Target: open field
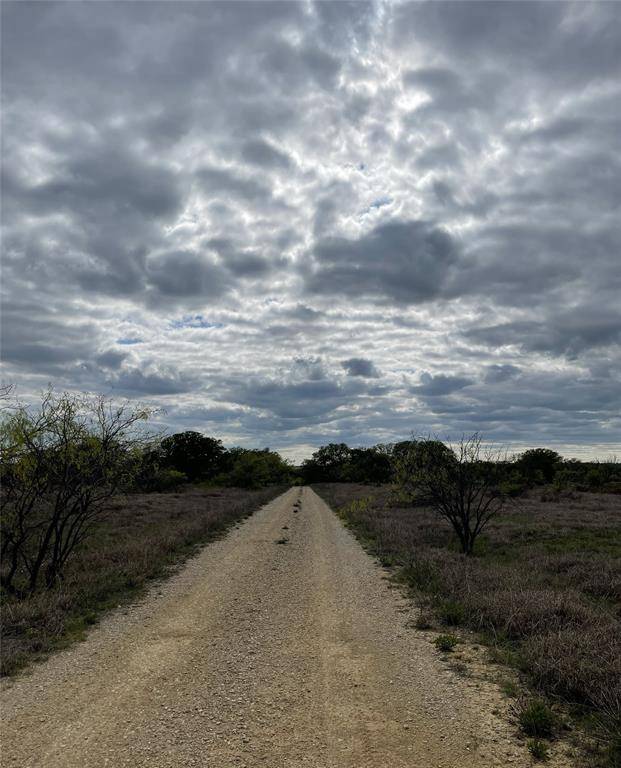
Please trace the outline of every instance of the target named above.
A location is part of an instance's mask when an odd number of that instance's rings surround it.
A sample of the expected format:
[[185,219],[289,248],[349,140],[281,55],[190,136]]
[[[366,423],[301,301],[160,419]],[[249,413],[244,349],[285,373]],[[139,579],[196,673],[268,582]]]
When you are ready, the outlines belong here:
[[32,661],[83,636],[87,627],[97,621],[100,614],[137,593],[149,580],[163,576],[175,565],[194,552],[197,546],[220,534],[233,523],[247,516],[283,490],[273,487],[267,489],[252,491],[231,488],[203,490],[196,488],[181,493],[121,495],[112,499],[105,517],[97,523],[92,534],[70,560],[61,585],[19,600],[5,597],[2,621],[2,674],[10,674]]
[[421,624],[474,629],[489,642],[493,659],[519,667],[527,684],[556,701],[566,702],[573,717],[589,728],[594,755],[604,752],[610,765],[620,765],[621,729],[621,497],[601,494],[558,494],[539,491],[527,493],[492,522],[477,544],[474,557],[467,558],[457,553],[450,528],[427,507],[406,508],[394,499],[390,488],[348,484],[315,485],[316,490],[334,508],[384,565],[398,566],[400,578],[413,588],[424,609]]
[[[157,768],[183,767],[356,768],[527,768],[532,764],[525,741],[517,740],[507,701],[495,685],[455,674],[445,657],[424,635],[408,627],[417,613],[320,498],[310,488],[291,489],[192,558],[171,579],[151,589],[144,599],[122,611],[111,612],[84,642],[53,656],[30,673],[5,683],[1,698],[3,718],[3,766],[42,768],[101,768],[105,765]],[[568,768],[572,764],[558,752],[551,759],[550,768]]]

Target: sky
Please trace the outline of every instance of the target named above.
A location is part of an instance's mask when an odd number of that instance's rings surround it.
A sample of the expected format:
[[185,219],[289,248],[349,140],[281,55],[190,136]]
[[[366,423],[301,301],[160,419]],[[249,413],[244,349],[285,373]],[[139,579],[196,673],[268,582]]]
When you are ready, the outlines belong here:
[[455,438],[476,431],[511,450],[544,445],[581,458],[621,453],[621,3],[482,3],[6,2],[2,2],[2,374],[27,401],[46,388],[93,391],[153,404],[170,431],[193,429],[221,438],[227,445],[268,446],[297,461],[329,441],[361,446],[426,434]]

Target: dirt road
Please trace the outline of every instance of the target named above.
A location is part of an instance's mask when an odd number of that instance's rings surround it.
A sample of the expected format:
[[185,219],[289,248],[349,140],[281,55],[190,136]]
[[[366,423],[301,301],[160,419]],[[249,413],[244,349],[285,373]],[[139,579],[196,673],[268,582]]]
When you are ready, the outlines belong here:
[[[460,768],[530,764],[524,749],[511,740],[511,726],[491,712],[498,703],[488,689],[454,674],[425,637],[405,626],[410,615],[404,599],[315,493],[308,488],[289,490],[219,541],[208,546],[169,581],[155,587],[143,602],[108,616],[83,643],[53,657],[2,691],[2,766],[70,768],[133,766],[287,767]],[[301,510],[294,512],[294,502],[301,496]]]

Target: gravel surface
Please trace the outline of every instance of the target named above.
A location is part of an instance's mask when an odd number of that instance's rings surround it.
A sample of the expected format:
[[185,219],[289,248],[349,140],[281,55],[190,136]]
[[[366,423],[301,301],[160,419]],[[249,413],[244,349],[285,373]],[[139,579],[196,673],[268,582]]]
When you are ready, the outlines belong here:
[[210,544],[169,580],[154,587],[142,602],[107,616],[84,642],[58,654],[4,687],[2,694],[2,766],[61,768],[168,766],[365,768],[459,768],[531,764],[524,746],[515,741],[502,698],[494,686],[456,676],[425,636],[407,627],[413,609],[319,497],[310,488],[292,488],[217,542]]

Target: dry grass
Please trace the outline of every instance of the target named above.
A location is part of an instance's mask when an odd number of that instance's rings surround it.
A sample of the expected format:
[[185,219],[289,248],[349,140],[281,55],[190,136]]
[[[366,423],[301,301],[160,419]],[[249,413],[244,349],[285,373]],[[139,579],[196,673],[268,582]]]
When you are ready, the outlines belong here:
[[101,613],[136,595],[149,580],[165,576],[170,569],[195,551],[196,547],[219,535],[233,523],[247,516],[281,492],[283,488],[270,488],[257,491],[234,489],[189,489],[182,493],[140,494],[114,498],[107,514],[70,562],[63,583],[51,591],[43,591],[25,599],[5,599],[2,614],[2,675],[11,674],[30,662],[83,636],[87,627],[96,622]]
[[593,731],[612,741],[612,747],[601,744],[610,765],[621,766],[621,499],[617,496],[591,493],[543,494],[534,491],[521,498],[500,518],[492,522],[469,559],[458,553],[449,527],[429,509],[404,507],[395,502],[389,488],[340,484],[315,486],[317,491],[339,512],[383,564],[399,566],[401,575],[415,590],[427,611],[432,609],[440,623],[451,626],[461,625],[480,632],[497,650],[496,656],[519,666],[532,686],[554,699],[563,699],[584,717],[598,725]]

